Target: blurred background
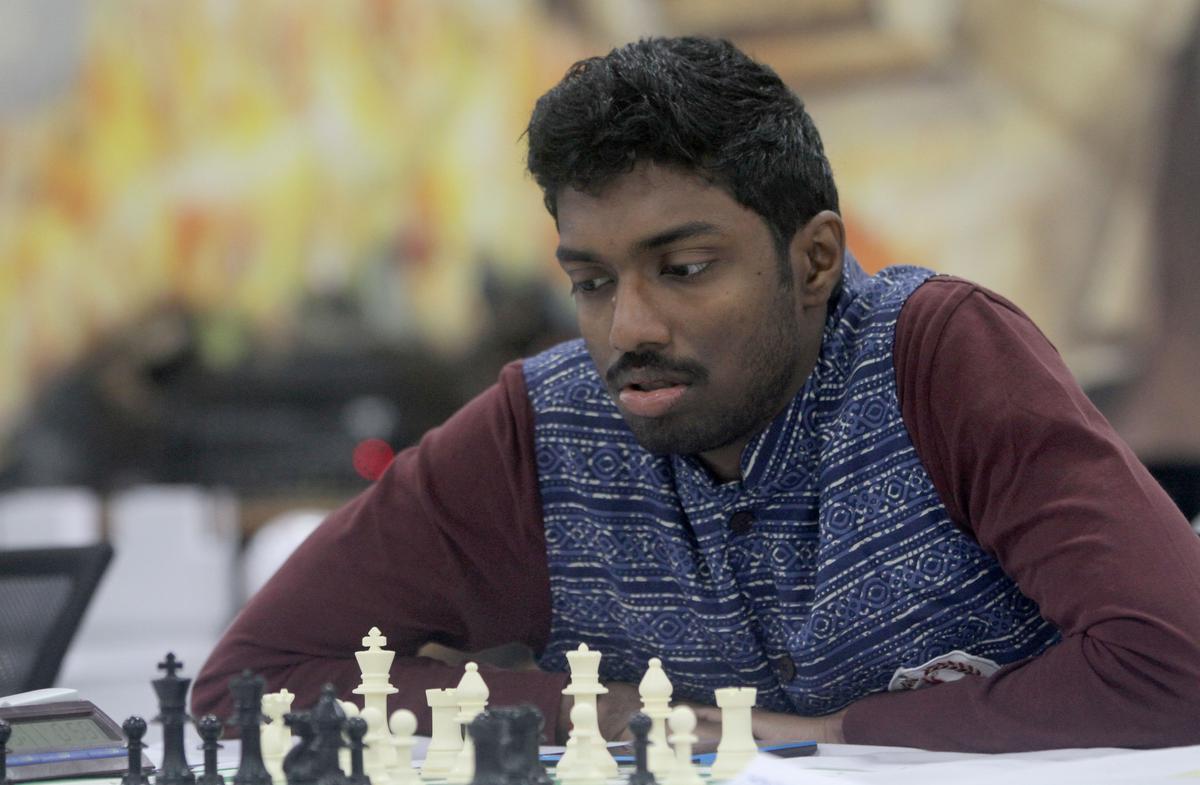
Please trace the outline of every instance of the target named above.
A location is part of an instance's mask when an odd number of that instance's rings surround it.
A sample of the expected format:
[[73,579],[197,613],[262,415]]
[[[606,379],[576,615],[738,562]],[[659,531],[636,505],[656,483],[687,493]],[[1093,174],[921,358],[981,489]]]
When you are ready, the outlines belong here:
[[367,486],[353,465],[354,447],[371,438],[402,449],[490,383],[504,363],[574,334],[567,282],[553,261],[554,228],[523,165],[522,133],[534,101],[576,60],[646,34],[726,35],[773,68],[803,96],[824,138],[838,181],[852,248],[867,268],[910,262],[977,280],[1022,306],[1053,340],[1086,390],[1191,517],[1200,513],[1200,215],[1200,17],[1196,0],[491,0],[1,0],[0,5],[0,548],[113,541],[118,552],[58,677],[118,716],[149,710],[154,664],[172,647],[194,672],[237,607],[322,514]]

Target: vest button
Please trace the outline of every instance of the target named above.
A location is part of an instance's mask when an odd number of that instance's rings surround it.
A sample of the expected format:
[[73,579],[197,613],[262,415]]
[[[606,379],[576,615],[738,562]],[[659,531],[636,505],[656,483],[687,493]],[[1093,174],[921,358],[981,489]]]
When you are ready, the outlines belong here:
[[746,510],[740,510],[732,514],[729,520],[728,526],[731,532],[736,535],[742,535],[748,533],[752,527],[755,520],[753,512]]
[[774,659],[772,664],[776,675],[781,684],[788,684],[796,678],[796,669],[794,661],[789,655],[784,654]]

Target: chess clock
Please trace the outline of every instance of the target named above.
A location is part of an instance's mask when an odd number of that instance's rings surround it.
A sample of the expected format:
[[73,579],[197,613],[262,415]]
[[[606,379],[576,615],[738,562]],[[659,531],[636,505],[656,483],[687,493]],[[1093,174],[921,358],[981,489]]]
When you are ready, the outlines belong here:
[[128,763],[125,737],[120,727],[91,702],[83,699],[0,708],[0,717],[11,725],[11,735],[8,741],[7,775],[14,782],[125,773]]

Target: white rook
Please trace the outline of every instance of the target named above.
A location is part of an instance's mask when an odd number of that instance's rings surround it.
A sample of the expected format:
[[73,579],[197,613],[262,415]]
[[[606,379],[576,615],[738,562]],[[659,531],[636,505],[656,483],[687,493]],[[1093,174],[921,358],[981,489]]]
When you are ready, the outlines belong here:
[[722,734],[711,773],[713,779],[733,779],[758,753],[757,745],[753,736],[751,711],[756,701],[756,689],[752,687],[729,687],[715,690],[716,702],[721,711]]
[[426,690],[427,705],[432,709],[432,731],[431,738],[421,770],[422,776],[429,779],[444,778],[448,775],[463,743],[461,729],[456,719],[458,704],[455,688]]

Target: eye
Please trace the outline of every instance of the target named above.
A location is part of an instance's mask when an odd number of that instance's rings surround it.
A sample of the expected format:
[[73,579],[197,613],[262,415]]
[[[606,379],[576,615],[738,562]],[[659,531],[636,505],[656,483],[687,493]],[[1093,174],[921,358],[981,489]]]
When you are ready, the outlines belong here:
[[579,294],[588,294],[596,291],[611,282],[612,278],[608,276],[599,276],[572,282],[570,293],[573,296]]
[[705,271],[712,263],[708,261],[683,264],[667,265],[662,268],[661,274],[674,277],[687,278],[693,277]]

